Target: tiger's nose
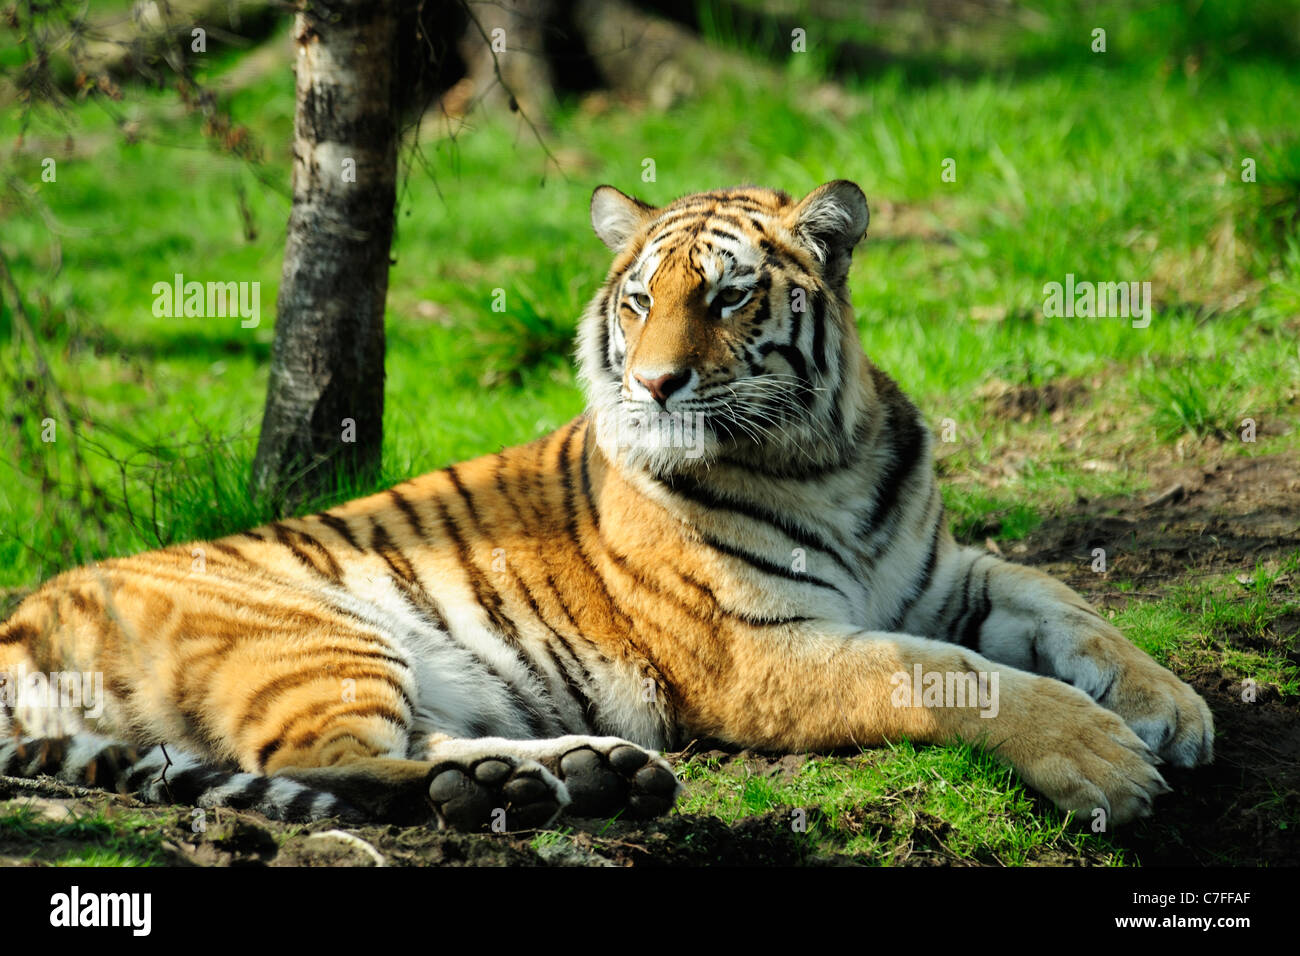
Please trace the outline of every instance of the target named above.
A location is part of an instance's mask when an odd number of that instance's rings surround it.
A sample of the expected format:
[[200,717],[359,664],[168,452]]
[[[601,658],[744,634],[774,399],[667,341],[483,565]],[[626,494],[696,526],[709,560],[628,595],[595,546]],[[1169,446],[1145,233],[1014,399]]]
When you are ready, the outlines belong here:
[[689,369],[684,371],[672,372],[650,380],[634,373],[634,378],[650,392],[655,401],[664,406],[671,395],[682,388],[690,381],[691,373]]

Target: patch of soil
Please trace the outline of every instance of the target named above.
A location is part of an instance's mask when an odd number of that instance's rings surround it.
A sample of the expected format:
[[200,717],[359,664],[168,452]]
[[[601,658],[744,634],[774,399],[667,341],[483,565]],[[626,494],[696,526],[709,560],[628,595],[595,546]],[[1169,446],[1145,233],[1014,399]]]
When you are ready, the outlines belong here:
[[1089,384],[1081,380],[1068,378],[1057,378],[1039,385],[1015,384],[995,379],[982,386],[977,393],[991,413],[997,417],[1028,422],[1038,415],[1056,413],[1079,403],[1089,395],[1091,390]]
[[1208,673],[1189,680],[1208,703],[1214,716],[1216,735],[1214,763],[1191,771],[1162,767],[1162,773],[1174,791],[1158,799],[1152,819],[1128,832],[1117,832],[1114,841],[1131,848],[1141,862],[1148,865],[1241,865],[1300,866],[1300,835],[1295,831],[1300,815],[1300,707],[1263,692],[1254,702],[1242,701],[1242,684]]
[[[1155,493],[1140,501],[1122,498],[1079,502],[1075,513],[1047,520],[1010,550],[1013,559],[1036,566],[1066,581],[1100,607],[1163,597],[1173,585],[1199,578],[1254,570],[1257,561],[1300,551],[1300,469],[1289,457],[1269,456],[1225,461],[1208,467],[1185,466],[1160,469],[1153,473]],[[1115,835],[1116,842],[1131,848],[1144,864],[1213,864],[1300,865],[1300,841],[1295,830],[1300,816],[1300,700],[1280,698],[1275,689],[1260,688],[1254,701],[1243,700],[1243,686],[1218,672],[1182,675],[1203,695],[1213,712],[1217,734],[1214,764],[1194,770],[1161,769],[1174,791],[1158,800],[1151,821]],[[1290,645],[1280,649],[1295,661],[1300,653],[1300,622],[1282,618],[1274,626]],[[1092,572],[1094,548],[1106,549],[1107,574]],[[1114,577],[1134,581],[1137,591],[1117,592],[1105,584]]]
[[[254,813],[209,809],[209,822],[196,832],[187,807],[144,807],[131,800],[97,792],[94,796],[50,799],[41,794],[61,792],[63,786],[49,778],[21,782],[21,796],[12,803],[0,800],[0,811],[34,805],[43,821],[47,804],[57,804],[60,815],[77,816],[99,813],[108,805],[129,805],[133,816],[149,821],[143,831],[161,839],[161,861],[167,865],[217,867],[262,866],[579,866],[762,866],[852,862],[843,858],[812,858],[808,839],[791,828],[787,813],[775,811],[730,825],[714,817],[676,814],[645,822],[622,823],[599,820],[564,820],[568,833],[552,843],[535,844],[535,832],[492,835],[474,835],[439,831],[430,827],[366,826],[338,830],[327,820],[309,825],[281,824]],[[38,865],[95,845],[93,838],[43,838],[36,850],[30,837],[0,829],[0,865]],[[0,789],[10,789],[11,778],[0,778]]]
[[[702,865],[749,866],[785,866],[828,861],[810,858],[808,839],[790,827],[788,814],[775,811],[744,819],[732,825],[710,816],[675,814],[632,826],[612,828],[604,835],[587,835],[594,847],[615,865],[632,866],[698,866]],[[603,829],[603,822],[591,821],[592,828]],[[581,847],[585,839],[580,834],[574,841]]]
[[[1155,469],[1151,475],[1157,492],[1143,499],[1113,498],[1077,502],[1072,513],[1049,518],[1008,550],[1015,560],[1035,565],[1062,579],[1099,604],[1123,596],[1104,586],[1106,579],[1128,579],[1146,593],[1176,582],[1235,571],[1252,572],[1258,560],[1300,551],[1300,468],[1284,455],[1226,460],[1207,467],[1189,465]],[[1091,570],[1096,547],[1106,551],[1106,575]]]

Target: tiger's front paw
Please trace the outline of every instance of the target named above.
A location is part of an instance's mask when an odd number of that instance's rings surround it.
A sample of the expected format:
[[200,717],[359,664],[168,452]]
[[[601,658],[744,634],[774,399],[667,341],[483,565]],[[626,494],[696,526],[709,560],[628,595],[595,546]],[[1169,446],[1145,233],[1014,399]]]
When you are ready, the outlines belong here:
[[1086,694],[1052,678],[1036,678],[1023,698],[1019,716],[998,725],[993,734],[1007,734],[996,752],[1010,761],[1026,783],[1052,800],[1061,810],[1078,812],[1085,821],[1101,809],[1109,823],[1121,824],[1150,814],[1154,798],[1170,789],[1154,766],[1156,757],[1149,747],[1116,714],[1096,704]]
[[1140,659],[1128,662],[1114,674],[1113,678],[1096,699],[1101,705],[1118,714],[1139,737],[1161,758],[1178,767],[1191,767],[1212,762],[1214,733],[1213,717],[1205,701],[1186,683],[1139,651]]

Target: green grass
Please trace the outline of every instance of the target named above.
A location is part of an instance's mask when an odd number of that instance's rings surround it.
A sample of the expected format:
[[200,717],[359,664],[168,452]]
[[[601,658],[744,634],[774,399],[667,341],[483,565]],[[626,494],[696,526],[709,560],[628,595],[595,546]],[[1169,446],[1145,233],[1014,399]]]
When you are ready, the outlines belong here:
[[888,865],[905,862],[918,853],[931,853],[952,860],[1009,865],[1057,861],[1069,855],[1115,865],[1126,862],[1125,853],[1103,836],[1072,826],[1067,815],[1041,810],[1009,771],[987,754],[966,746],[917,748],[905,743],[868,751],[856,758],[810,757],[793,777],[777,779],[730,765],[720,768],[715,757],[692,757],[677,768],[688,790],[679,801],[679,812],[711,814],[728,822],[775,812],[791,827],[802,826],[810,842],[810,854],[850,854],[862,862]]
[[1212,436],[1222,438],[1230,433],[1234,424],[1228,408],[1234,394],[1222,367],[1194,365],[1165,370],[1151,378],[1145,385],[1147,395],[1153,407],[1152,424],[1164,440],[1176,439],[1186,434],[1198,437]]
[[1042,514],[1031,505],[998,497],[979,490],[944,489],[944,498],[952,532],[959,541],[982,544],[985,537],[992,537],[1002,541],[1020,540],[1041,523]]
[[1201,581],[1190,581],[1175,587],[1169,596],[1150,602],[1132,602],[1113,619],[1128,637],[1162,663],[1182,672],[1215,669],[1236,680],[1253,679],[1259,687],[1274,687],[1284,698],[1300,699],[1300,667],[1295,662],[1295,648],[1300,645],[1300,599],[1294,582],[1300,577],[1300,552],[1281,561],[1258,565],[1252,573],[1227,575]]
[[160,865],[163,861],[162,838],[156,831],[151,831],[152,821],[138,814],[97,810],[60,821],[42,820],[29,805],[11,803],[0,808],[0,847],[20,843],[26,856],[58,866],[103,866],[108,867]]
[[540,854],[544,855],[558,847],[566,845],[572,832],[572,827],[565,827],[554,830],[541,830],[530,842],[531,849]]

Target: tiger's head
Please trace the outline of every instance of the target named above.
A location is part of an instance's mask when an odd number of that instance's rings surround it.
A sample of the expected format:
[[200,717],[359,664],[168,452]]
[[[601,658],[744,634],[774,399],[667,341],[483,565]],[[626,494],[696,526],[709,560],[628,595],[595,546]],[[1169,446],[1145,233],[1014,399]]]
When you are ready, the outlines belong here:
[[866,199],[858,185],[842,179],[823,185],[798,202],[783,192],[749,186],[694,194],[657,209],[605,184],[593,192],[590,217],[596,234],[616,255],[607,279],[586,310],[579,331],[578,362],[601,447],[610,458],[660,475],[721,460],[794,471],[828,465],[844,457],[860,410],[861,349],[848,298],[847,279],[853,248],[865,235],[869,217]]

